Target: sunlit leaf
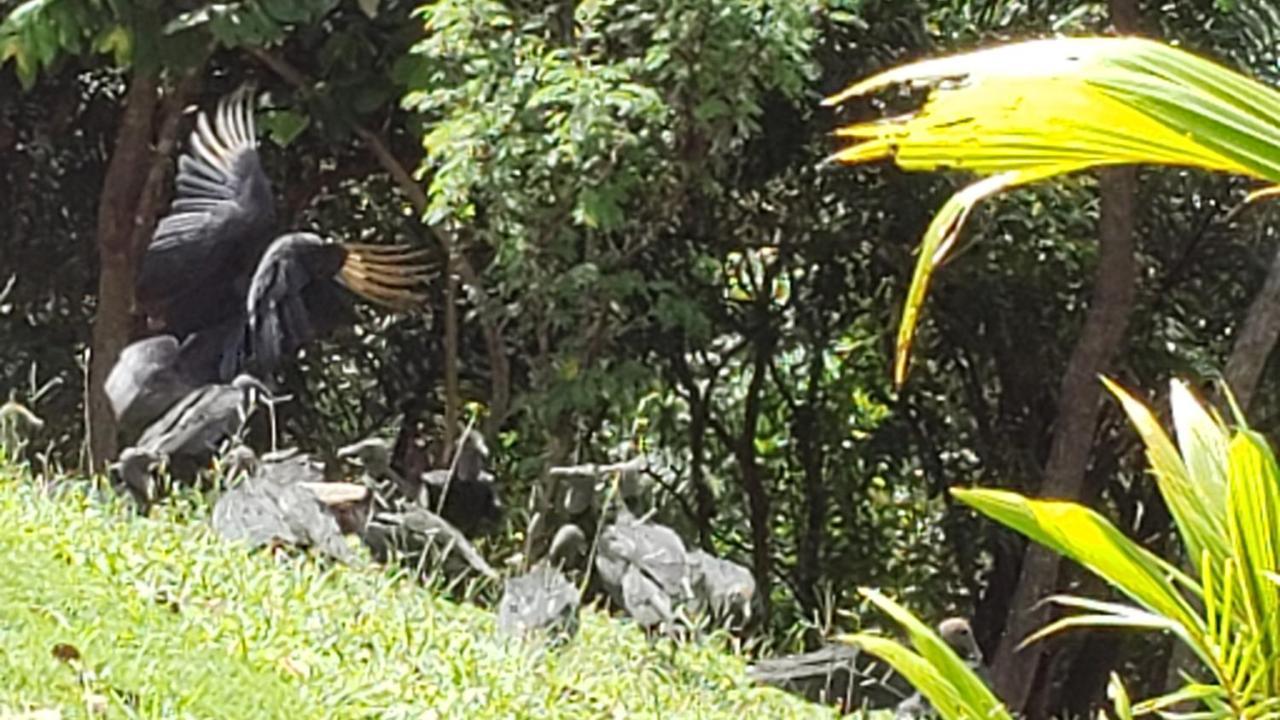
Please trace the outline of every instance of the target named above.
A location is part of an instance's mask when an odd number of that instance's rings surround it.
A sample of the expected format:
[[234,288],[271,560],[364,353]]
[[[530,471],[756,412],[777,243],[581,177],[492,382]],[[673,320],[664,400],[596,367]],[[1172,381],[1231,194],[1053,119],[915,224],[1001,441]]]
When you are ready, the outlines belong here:
[[883,660],[909,681],[945,719],[988,718],[992,720],[1011,719],[1010,715],[983,680],[932,630],[899,604],[875,590],[863,588],[859,592],[879,609],[892,617],[906,632],[917,652],[913,652],[898,642],[867,633],[844,636],[841,640],[867,651]]
[[1246,175],[1276,183],[1280,175],[1280,93],[1223,66],[1169,46],[1140,38],[1069,38],[1026,42],[904,65],[860,82],[826,100],[827,105],[899,85],[931,88],[920,111],[879,121],[856,123],[837,132],[855,142],[833,157],[849,164],[888,159],[909,170],[967,169],[994,177],[964,190],[945,206],[927,232],[899,330],[895,382],[904,381],[912,340],[930,277],[976,202],[1001,190],[1094,166],[1146,163],[1187,166]]
[[1058,553],[1081,564],[1150,611],[1167,616],[1198,634],[1203,632],[1204,623],[1183,595],[1183,588],[1194,588],[1198,586],[1176,568],[1128,538],[1098,513],[1075,503],[1052,500],[1033,500],[1011,492],[999,490],[953,488],[951,492],[957,499]]

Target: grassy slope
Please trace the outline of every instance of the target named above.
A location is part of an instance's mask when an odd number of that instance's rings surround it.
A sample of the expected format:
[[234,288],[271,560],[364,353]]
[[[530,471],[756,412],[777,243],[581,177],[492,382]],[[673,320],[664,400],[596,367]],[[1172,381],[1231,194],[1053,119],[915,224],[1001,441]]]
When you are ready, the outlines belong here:
[[[479,608],[438,599],[417,583],[370,568],[332,567],[304,558],[277,559],[219,542],[205,526],[201,507],[171,507],[152,519],[128,518],[117,503],[92,503],[74,489],[52,499],[34,490],[30,479],[15,470],[0,468],[0,718],[13,711],[52,707],[71,717],[85,714],[87,704],[108,702],[108,716],[256,718],[387,717],[545,718],[550,717],[826,717],[826,711],[774,692],[743,685],[743,662],[714,643],[674,648],[663,642],[651,648],[634,627],[587,610],[578,639],[556,651],[506,642],[496,635],[492,616]],[[77,648],[82,660],[66,662],[54,657],[53,647],[61,642]]]

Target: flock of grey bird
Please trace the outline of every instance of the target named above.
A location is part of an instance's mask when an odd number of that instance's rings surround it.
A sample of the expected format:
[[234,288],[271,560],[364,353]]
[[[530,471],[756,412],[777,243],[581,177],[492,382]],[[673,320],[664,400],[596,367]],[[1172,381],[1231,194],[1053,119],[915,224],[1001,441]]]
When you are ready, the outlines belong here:
[[[242,89],[222,99],[212,116],[201,112],[177,168],[175,196],[143,257],[136,290],[137,308],[147,334],[123,349],[104,386],[127,446],[112,466],[114,481],[144,512],[177,482],[220,486],[210,523],[220,536],[252,547],[306,547],[344,563],[359,561],[347,537],[358,536],[377,562],[394,562],[454,581],[464,578],[503,579],[471,541],[496,529],[504,515],[497,481],[487,469],[488,451],[478,434],[466,433],[449,468],[410,473],[394,456],[391,442],[373,437],[339,449],[329,462],[295,449],[257,454],[247,441],[250,421],[264,405],[270,416],[272,447],[276,441],[274,372],[306,346],[353,319],[350,306],[356,295],[390,309],[407,310],[422,302],[426,272],[421,253],[405,247],[336,243],[304,231],[276,235],[274,198],[258,154],[251,93]],[[580,466],[551,470],[561,492],[554,505],[555,531],[546,556],[525,572],[505,578],[496,616],[499,631],[518,636],[572,637],[583,593],[601,598],[649,631],[685,636],[708,623],[743,632],[757,614],[756,580],[747,568],[686,544],[675,530],[646,517],[626,488],[642,466],[635,461],[615,466]],[[850,708],[865,675],[855,650],[833,645],[815,653],[761,661],[751,669],[752,679]],[[942,633],[967,659],[981,658],[966,624],[951,624]],[[617,502],[601,490],[604,477],[614,477],[624,487]],[[540,514],[527,536],[547,537]],[[899,717],[914,717],[911,701],[901,703]]]

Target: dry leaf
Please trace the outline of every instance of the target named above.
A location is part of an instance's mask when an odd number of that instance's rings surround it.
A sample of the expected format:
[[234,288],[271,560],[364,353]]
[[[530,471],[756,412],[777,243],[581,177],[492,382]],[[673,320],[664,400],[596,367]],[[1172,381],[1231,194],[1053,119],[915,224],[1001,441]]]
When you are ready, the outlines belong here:
[[73,645],[66,643],[58,643],[53,646],[50,653],[57,659],[63,662],[70,663],[81,659],[81,655],[78,649]]

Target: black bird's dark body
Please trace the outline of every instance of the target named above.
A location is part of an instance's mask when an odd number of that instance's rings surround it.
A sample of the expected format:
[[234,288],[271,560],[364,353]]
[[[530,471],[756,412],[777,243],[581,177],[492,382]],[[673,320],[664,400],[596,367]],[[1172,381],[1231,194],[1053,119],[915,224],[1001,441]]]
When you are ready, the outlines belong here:
[[270,184],[260,163],[245,94],[238,94],[220,105],[214,126],[202,112],[190,140],[191,152],[179,158],[175,197],[169,213],[159,223],[141,263],[136,289],[138,303],[166,331],[180,337],[238,316],[251,277],[260,258],[275,235],[276,215]]
[[174,405],[144,431],[136,444],[139,448],[174,459],[189,458],[199,463],[207,462],[219,448],[220,444],[238,430],[247,414],[249,391],[266,389],[249,376],[239,376],[230,384],[210,384],[192,391]]

